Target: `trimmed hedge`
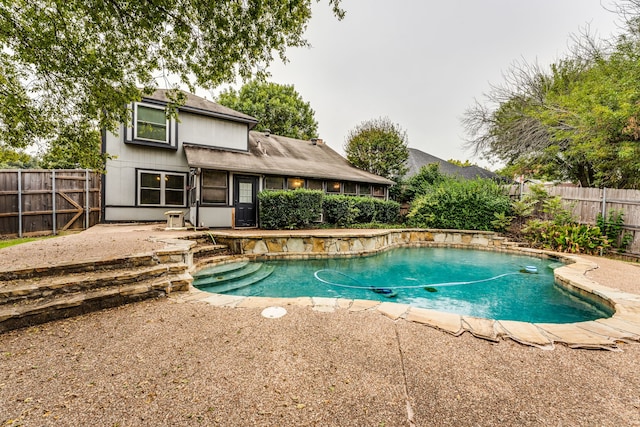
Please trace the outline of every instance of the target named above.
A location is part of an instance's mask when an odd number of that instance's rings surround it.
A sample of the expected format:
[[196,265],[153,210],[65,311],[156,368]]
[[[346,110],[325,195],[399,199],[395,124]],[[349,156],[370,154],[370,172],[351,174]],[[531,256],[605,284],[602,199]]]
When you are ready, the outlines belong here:
[[339,226],[350,226],[355,224],[372,223],[374,222],[391,224],[396,222],[400,215],[400,203],[393,201],[386,201],[369,197],[365,197],[338,195],[325,195],[323,203],[325,222]]
[[260,226],[265,229],[285,229],[306,228],[312,222],[316,220],[321,215],[324,192],[317,190],[296,189],[292,191],[288,190],[274,191],[263,191],[258,194],[259,208]]
[[390,224],[397,222],[400,216],[400,204],[394,201],[386,201],[369,197],[365,197],[338,195],[325,195],[322,191],[316,190],[297,189],[293,190],[263,191],[258,194],[260,225],[262,229],[291,229],[308,228],[324,211],[324,222],[341,227],[346,227],[361,224],[381,223]]

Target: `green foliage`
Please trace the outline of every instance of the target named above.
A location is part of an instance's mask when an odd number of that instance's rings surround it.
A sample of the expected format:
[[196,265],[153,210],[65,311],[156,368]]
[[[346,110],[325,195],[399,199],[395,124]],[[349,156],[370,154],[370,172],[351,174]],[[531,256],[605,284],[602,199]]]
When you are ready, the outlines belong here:
[[494,212],[494,218],[491,222],[492,227],[496,231],[503,231],[507,229],[511,223],[514,217],[509,215],[505,212]]
[[551,219],[555,224],[560,225],[564,225],[576,222],[575,218],[571,211],[565,208],[562,203],[562,199],[559,195],[551,198],[548,198],[542,202],[543,206],[542,210],[546,216],[546,217]]
[[450,159],[446,161],[448,162],[461,167],[465,167],[476,166],[476,164],[469,161],[468,159],[464,161],[465,162],[455,159]]
[[[623,34],[609,43],[598,43],[590,39],[578,40],[578,45],[571,56],[558,60],[547,69],[527,64],[518,64],[506,74],[506,84],[494,86],[486,96],[487,105],[477,103],[465,112],[464,123],[470,136],[470,145],[490,159],[504,161],[509,172],[550,180],[568,180],[579,182],[585,187],[640,188],[640,105],[637,84],[640,79],[640,33],[637,20],[629,20]],[[640,11],[640,2],[630,2],[632,6],[628,16],[637,16]]]
[[105,170],[106,160],[111,157],[107,154],[101,154],[101,134],[86,123],[75,123],[63,126],[57,138],[50,143],[48,151],[43,156],[40,162],[40,167],[47,169],[68,169],[76,168],[89,169],[101,172]]
[[268,130],[277,135],[306,140],[317,137],[318,125],[314,117],[314,112],[309,103],[304,101],[293,85],[284,85],[256,80],[252,80],[242,86],[238,92],[231,88],[221,92],[217,99],[219,103],[233,109],[255,117],[259,122],[255,130]]
[[628,233],[623,231],[624,221],[624,213],[620,210],[610,210],[606,218],[599,212],[596,219],[597,226],[601,229],[603,234],[607,237],[612,246],[620,252],[624,252],[625,250],[633,240],[633,233]]
[[534,219],[529,221],[523,231],[525,237],[533,247],[562,252],[593,254],[601,254],[607,251],[610,246],[607,236],[603,234],[599,227],[585,224],[567,223],[569,224],[559,224],[553,221]]
[[448,179],[448,177],[440,172],[438,163],[431,163],[433,164],[423,165],[418,173],[407,180],[403,190],[402,199],[406,201],[414,200],[417,197],[425,194],[431,191],[432,188]]
[[464,230],[493,230],[495,226],[491,223],[496,220],[495,214],[507,214],[510,210],[510,200],[501,187],[493,181],[488,179],[464,180],[453,178],[448,178],[432,187],[424,194],[416,198],[407,217],[410,225],[423,228],[459,229]]
[[400,213],[400,204],[394,201],[388,201],[367,197],[339,195],[325,195],[323,203],[324,215],[324,219],[327,223],[342,227],[353,227],[359,224],[393,224],[398,221]]
[[36,168],[38,164],[38,160],[37,159],[22,151],[0,146],[0,169],[21,169]]
[[356,167],[389,179],[398,180],[403,177],[407,169],[405,165],[409,155],[407,134],[400,126],[391,122],[389,118],[379,118],[363,122],[348,133],[345,148],[347,160]]
[[316,190],[297,189],[292,191],[287,190],[273,191],[263,191],[258,194],[260,223],[261,227],[267,229],[289,229],[304,228],[317,219],[322,213],[322,208],[323,192]]
[[386,224],[390,225],[398,222],[400,218],[400,205],[398,202],[391,200],[387,200],[373,199],[374,203],[374,208],[375,212],[373,220],[379,223]]
[[353,224],[357,223],[357,219],[360,214],[359,210],[356,206],[356,201],[354,196],[336,195],[326,195],[323,201],[324,219],[327,223],[334,224],[341,227],[349,226]]
[[[270,0],[248,1],[225,0],[213,2],[189,0],[133,1],[124,0],[96,1],[77,0],[55,1],[2,0],[0,7],[0,146],[25,147],[35,142],[56,140],[71,123],[82,122],[94,130],[105,129],[116,133],[120,128],[120,124],[129,120],[129,112],[123,107],[151,92],[157,86],[156,79],[170,76],[194,93],[196,88],[213,89],[224,83],[234,82],[238,76],[247,79],[256,74],[265,75],[264,69],[277,55],[284,59],[287,47],[308,45],[303,35],[311,15],[312,2]],[[328,0],[339,20],[344,16],[339,0]]]

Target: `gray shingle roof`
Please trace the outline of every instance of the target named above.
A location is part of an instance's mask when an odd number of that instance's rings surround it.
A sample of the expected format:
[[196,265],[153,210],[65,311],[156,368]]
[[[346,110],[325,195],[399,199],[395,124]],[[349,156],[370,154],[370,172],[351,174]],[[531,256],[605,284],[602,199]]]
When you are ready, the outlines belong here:
[[383,177],[378,176],[354,167],[343,157],[324,143],[314,144],[310,141],[301,140],[275,135],[266,136],[263,132],[250,131],[249,136],[249,151],[241,151],[207,147],[185,143],[184,148],[188,163],[192,167],[197,167],[240,172],[290,176],[295,177],[343,180],[376,184],[389,185],[395,183]]
[[[195,95],[184,91],[180,91],[187,97],[185,104],[180,106],[179,110],[212,116],[240,122],[248,123],[251,129],[257,124],[258,120],[253,117]],[[144,97],[143,99],[149,99],[166,103],[170,101],[167,95],[172,89],[158,89],[152,94]]]
[[407,161],[408,171],[406,175],[407,178],[415,175],[420,171],[421,167],[429,164],[436,163],[439,165],[439,170],[444,174],[450,176],[458,176],[466,179],[485,178],[500,180],[504,179],[493,172],[474,165],[475,166],[461,167],[449,162],[414,148],[409,148],[409,157]]

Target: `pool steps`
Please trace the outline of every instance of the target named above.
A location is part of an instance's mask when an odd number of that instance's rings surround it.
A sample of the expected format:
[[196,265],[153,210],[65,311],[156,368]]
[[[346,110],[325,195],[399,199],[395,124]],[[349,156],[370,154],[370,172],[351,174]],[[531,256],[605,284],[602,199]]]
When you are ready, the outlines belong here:
[[[233,263],[220,266],[222,272],[216,272],[215,269],[207,269],[212,273],[208,276],[198,278],[193,282],[193,286],[203,291],[214,293],[223,293],[249,286],[255,284],[271,275],[275,268],[274,266],[268,265],[261,263]],[[244,264],[240,266],[236,266],[233,264]],[[230,270],[231,266],[237,267]],[[228,267],[223,270],[222,267]]]
[[197,280],[204,277],[221,274],[240,269],[244,267],[250,263],[247,261],[241,261],[227,264],[217,265],[209,267],[204,268],[196,272],[192,273],[193,278]]

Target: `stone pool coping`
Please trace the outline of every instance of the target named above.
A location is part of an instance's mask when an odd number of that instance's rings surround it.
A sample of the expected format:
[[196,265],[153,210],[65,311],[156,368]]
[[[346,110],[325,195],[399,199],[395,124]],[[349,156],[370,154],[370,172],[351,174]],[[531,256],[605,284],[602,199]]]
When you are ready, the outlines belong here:
[[227,244],[242,254],[220,258],[216,262],[192,266],[196,269],[209,265],[248,260],[287,258],[303,259],[342,256],[362,256],[397,247],[415,246],[467,248],[517,253],[530,256],[555,258],[570,263],[554,270],[556,282],[571,293],[578,294],[610,307],[614,312],[612,317],[583,322],[562,324],[538,323],[487,319],[455,314],[390,302],[313,297],[288,298],[248,297],[208,293],[191,287],[187,293],[170,295],[175,299],[186,302],[201,302],[219,307],[242,308],[265,308],[273,306],[304,306],[320,312],[332,312],[338,309],[345,309],[351,312],[374,310],[393,320],[402,319],[435,328],[456,336],[469,332],[475,337],[495,342],[506,339],[550,351],[558,343],[573,348],[619,350],[618,344],[640,341],[640,296],[600,284],[584,276],[598,265],[579,256],[518,247],[492,232],[448,230],[381,230],[365,232],[354,230],[337,234],[334,229],[325,235],[321,232],[292,233],[282,232],[263,233],[261,229],[241,232],[212,233],[212,237]]

